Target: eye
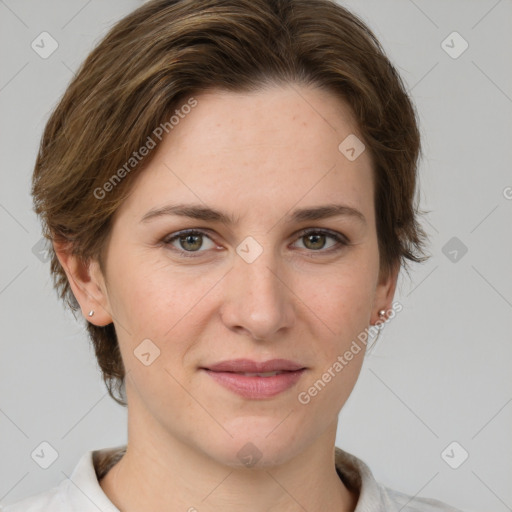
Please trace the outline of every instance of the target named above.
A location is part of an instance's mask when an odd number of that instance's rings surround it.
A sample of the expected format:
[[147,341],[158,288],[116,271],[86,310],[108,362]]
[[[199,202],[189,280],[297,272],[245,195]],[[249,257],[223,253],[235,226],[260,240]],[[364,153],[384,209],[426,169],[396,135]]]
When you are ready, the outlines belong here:
[[165,244],[172,245],[176,242],[181,246],[179,247],[174,246],[178,251],[182,252],[182,255],[186,257],[194,257],[195,255],[186,253],[203,252],[199,250],[203,245],[203,241],[205,238],[209,240],[211,244],[210,249],[214,247],[213,241],[202,231],[194,230],[186,230],[178,233],[173,236],[165,238],[163,241]]
[[[203,230],[191,229],[178,232],[167,237],[162,240],[164,244],[172,246],[178,252],[180,256],[187,257],[196,257],[207,250],[215,248],[216,246],[209,236]],[[312,253],[328,254],[340,250],[344,247],[350,245],[349,241],[345,236],[340,233],[323,229],[310,229],[303,230],[297,234],[299,240],[304,240],[303,244],[305,249]],[[210,247],[204,247],[204,239],[210,241]],[[335,241],[325,249],[327,239]]]
[[[309,249],[314,252],[329,253],[338,250],[344,246],[350,245],[348,239],[340,233],[323,229],[307,229],[302,231],[298,235],[300,240],[304,240],[303,243],[306,249]],[[331,244],[325,251],[326,241],[329,238],[336,243]]]

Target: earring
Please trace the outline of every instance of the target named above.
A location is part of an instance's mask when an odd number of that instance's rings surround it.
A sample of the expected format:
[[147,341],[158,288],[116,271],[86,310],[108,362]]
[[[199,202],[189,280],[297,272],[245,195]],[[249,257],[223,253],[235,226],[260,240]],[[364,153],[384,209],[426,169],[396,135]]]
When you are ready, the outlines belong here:
[[88,314],[89,317],[92,317],[94,314],[94,310],[90,310],[90,312]]
[[386,312],[384,309],[380,310],[378,313],[379,317],[384,317]]

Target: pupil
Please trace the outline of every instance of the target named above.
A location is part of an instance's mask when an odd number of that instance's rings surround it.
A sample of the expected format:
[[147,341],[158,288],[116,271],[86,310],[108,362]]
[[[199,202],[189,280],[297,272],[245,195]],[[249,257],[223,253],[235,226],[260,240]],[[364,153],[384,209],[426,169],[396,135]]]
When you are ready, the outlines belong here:
[[[319,240],[323,241],[322,239],[326,236],[324,235],[308,235],[307,237],[308,241],[312,239],[313,241],[313,245],[315,245],[315,243],[318,243]],[[322,243],[320,243],[320,247],[313,247],[316,248],[322,248],[324,244]],[[316,238],[316,242],[315,241]]]
[[[200,235],[187,235],[180,240],[184,241],[183,240],[185,241],[185,245],[189,243],[190,240],[194,240],[195,238],[196,242],[196,247],[192,247],[192,249],[197,249],[199,248],[201,244],[197,242],[200,240]],[[194,242],[192,241],[191,244],[194,245]]]

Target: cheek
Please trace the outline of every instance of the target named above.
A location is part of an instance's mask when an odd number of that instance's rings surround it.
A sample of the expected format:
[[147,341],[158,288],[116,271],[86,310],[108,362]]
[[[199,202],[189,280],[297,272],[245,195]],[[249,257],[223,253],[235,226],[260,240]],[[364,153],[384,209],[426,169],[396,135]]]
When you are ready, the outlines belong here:
[[[298,403],[313,403],[326,414],[342,407],[350,394],[357,380],[363,363],[366,350],[367,330],[370,323],[377,274],[373,264],[373,256],[360,254],[360,257],[345,261],[343,266],[317,282],[317,290],[307,302],[309,322],[317,326],[314,336],[316,338],[315,351],[317,362],[310,376],[301,388],[304,399]],[[311,286],[314,280],[308,282]]]
[[[161,352],[153,364],[158,368],[160,364],[172,362],[173,366],[179,365],[190,346],[200,337],[199,333],[209,318],[204,309],[205,299],[220,277],[216,275],[198,275],[197,271],[172,268],[164,257],[153,264],[146,259],[134,260],[130,265],[127,261],[112,272],[112,291],[109,295],[120,346],[127,370],[133,365],[140,371],[139,361],[134,358],[134,354],[143,350],[138,348],[144,340],[150,352]],[[125,279],[125,274],[131,277]],[[162,377],[168,379],[169,375]]]
[[307,379],[302,383],[297,399],[300,407],[304,407],[304,415],[314,408],[316,418],[323,417],[321,422],[313,418],[309,420],[319,424],[331,416],[333,420],[345,403],[353,389],[360,373],[364,359],[367,338],[364,337],[370,321],[371,311],[371,297],[372,283],[369,279],[353,274],[340,275],[336,281],[332,279],[325,282],[324,293],[317,293],[308,305],[314,313],[309,316],[311,322],[319,327],[315,334],[315,365]]
[[326,330],[324,335],[341,337],[346,340],[346,336],[366,327],[370,321],[372,304],[374,297],[377,275],[370,261],[366,263],[364,257],[345,261],[337,267],[333,267],[326,275],[306,278],[301,285],[298,294],[304,301],[305,305],[311,309],[325,325]]
[[172,326],[173,318],[183,314],[193,294],[192,289],[183,272],[173,271],[164,257],[155,258],[154,250],[149,252],[144,251],[139,254],[134,250],[131,255],[128,251],[111,266],[109,284],[109,301],[112,308],[112,312],[119,322],[131,327],[130,331],[137,331],[141,334],[148,335],[158,333],[158,327],[163,328],[163,324]]

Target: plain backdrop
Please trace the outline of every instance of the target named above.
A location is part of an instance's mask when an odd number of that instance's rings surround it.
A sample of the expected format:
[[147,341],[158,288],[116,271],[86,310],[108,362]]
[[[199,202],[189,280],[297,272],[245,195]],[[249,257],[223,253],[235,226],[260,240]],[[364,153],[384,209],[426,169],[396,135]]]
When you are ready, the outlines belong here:
[[[401,276],[396,297],[404,308],[384,329],[376,346],[366,357],[361,376],[340,417],[337,445],[365,460],[381,483],[413,495],[435,497],[466,511],[512,511],[512,377],[512,275],[512,137],[512,3],[508,0],[354,0],[344,3],[368,22],[401,74],[419,112],[424,152],[420,169],[421,207],[430,212],[422,221],[430,237],[430,261]],[[70,0],[52,1],[4,0],[0,2],[0,95],[1,153],[0,224],[1,228],[0,279],[1,352],[0,363],[0,502],[6,504],[51,487],[70,475],[80,456],[88,450],[126,443],[126,411],[108,397],[81,321],[77,322],[57,299],[49,278],[49,264],[41,253],[39,222],[32,210],[30,179],[43,126],[81,61],[115,22],[142,3],[135,0]],[[48,469],[41,468],[30,455],[45,441],[56,450],[58,457]],[[59,46],[49,57],[43,59],[30,44],[47,31]]]

